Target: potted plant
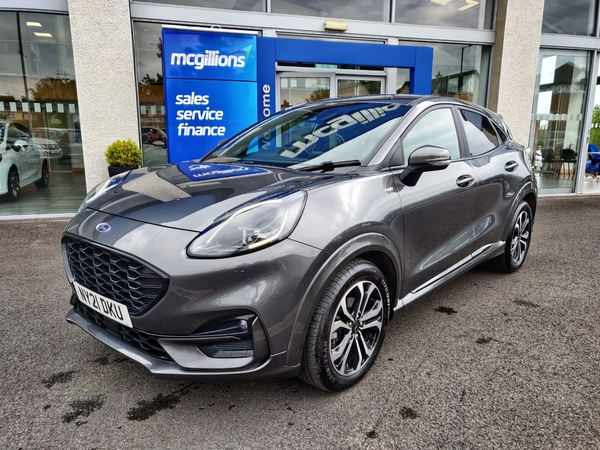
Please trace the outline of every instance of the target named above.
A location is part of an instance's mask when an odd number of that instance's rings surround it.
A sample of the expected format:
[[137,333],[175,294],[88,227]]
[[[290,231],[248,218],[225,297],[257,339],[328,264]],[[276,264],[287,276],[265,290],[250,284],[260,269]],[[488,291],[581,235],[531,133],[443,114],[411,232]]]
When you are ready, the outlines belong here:
[[142,153],[140,149],[130,138],[126,140],[117,140],[110,145],[105,152],[106,160],[108,164],[108,168],[109,176],[113,176],[126,171],[132,170],[141,166],[142,162]]

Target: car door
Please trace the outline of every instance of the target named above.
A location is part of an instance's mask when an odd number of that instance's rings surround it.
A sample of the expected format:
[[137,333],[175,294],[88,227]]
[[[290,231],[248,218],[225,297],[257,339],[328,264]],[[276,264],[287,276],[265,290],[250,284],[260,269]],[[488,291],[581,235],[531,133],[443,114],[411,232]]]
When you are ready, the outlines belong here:
[[464,158],[455,113],[450,106],[430,108],[423,113],[401,138],[399,151],[403,153],[405,164],[411,152],[423,146],[434,146],[446,148],[451,156],[451,163],[443,170],[423,173],[415,186],[405,186],[396,178],[403,208],[404,262],[404,295],[417,291],[442,274],[458,265],[469,261],[472,249],[472,222],[476,200],[475,177],[473,167]]
[[22,184],[29,184],[35,181],[41,177],[41,161],[42,157],[40,154],[40,150],[37,149],[33,140],[32,134],[28,128],[18,123],[13,123],[15,127],[20,134],[22,142],[25,142],[24,149],[24,157],[22,163],[24,167],[22,174]]
[[21,186],[25,186],[30,164],[27,161],[27,145],[21,133],[17,128],[14,123],[10,123],[7,132],[7,156],[9,156],[12,163],[16,166],[19,173],[20,182]]
[[504,240],[505,226],[510,214],[516,193],[521,186],[523,180],[527,178],[529,170],[523,154],[507,137],[489,118],[475,110],[464,108],[458,108],[458,115],[465,138],[468,159],[475,169],[475,176],[478,181],[476,206],[474,213],[474,234],[475,240],[474,247],[475,251],[489,244]]

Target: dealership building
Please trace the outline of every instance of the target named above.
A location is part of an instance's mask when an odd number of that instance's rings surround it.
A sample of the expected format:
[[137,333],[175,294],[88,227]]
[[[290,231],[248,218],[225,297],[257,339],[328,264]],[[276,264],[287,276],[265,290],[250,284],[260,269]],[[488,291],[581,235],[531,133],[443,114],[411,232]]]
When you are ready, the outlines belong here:
[[[49,161],[50,183],[46,190],[32,184],[22,188],[17,202],[0,199],[0,217],[74,214],[87,191],[108,176],[104,150],[116,139],[132,139],[142,148],[144,166],[167,162],[170,133],[167,127],[168,104],[166,90],[169,80],[164,70],[165,30],[182,30],[202,36],[248,36],[282,49],[279,58],[256,55],[256,70],[272,72],[272,88],[263,89],[263,116],[307,101],[340,96],[418,92],[419,86],[436,95],[455,97],[488,107],[503,116],[517,141],[533,149],[535,170],[541,195],[571,195],[600,193],[600,181],[585,174],[590,132],[594,131],[593,114],[596,103],[600,41],[598,0],[297,0],[2,0],[0,7],[0,120],[6,135],[26,128],[42,144]],[[433,49],[433,60],[422,66],[406,55],[432,54],[418,51],[425,46]],[[217,51],[203,57],[208,61],[236,64],[237,59],[220,59]],[[382,63],[387,55],[400,55],[400,62]],[[411,48],[413,52],[391,52],[399,47]],[[215,127],[213,131],[221,137],[225,131]],[[367,48],[372,59],[363,57]]]

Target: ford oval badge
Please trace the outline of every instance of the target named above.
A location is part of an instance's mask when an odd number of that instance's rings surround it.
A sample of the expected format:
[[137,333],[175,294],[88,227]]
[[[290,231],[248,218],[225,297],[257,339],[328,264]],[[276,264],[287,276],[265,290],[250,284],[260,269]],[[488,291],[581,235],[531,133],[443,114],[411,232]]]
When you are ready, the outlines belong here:
[[105,223],[101,223],[96,226],[96,230],[100,232],[106,232],[110,230],[111,228],[111,226],[109,224]]

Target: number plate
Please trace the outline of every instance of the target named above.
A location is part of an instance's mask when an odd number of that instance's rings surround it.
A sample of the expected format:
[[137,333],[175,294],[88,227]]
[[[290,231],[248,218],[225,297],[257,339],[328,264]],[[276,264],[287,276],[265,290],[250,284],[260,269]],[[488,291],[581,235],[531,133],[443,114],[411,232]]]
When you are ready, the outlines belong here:
[[129,327],[133,328],[129,314],[126,306],[120,303],[114,301],[92,291],[74,282],[74,286],[78,297],[81,302],[87,306],[113,320]]

